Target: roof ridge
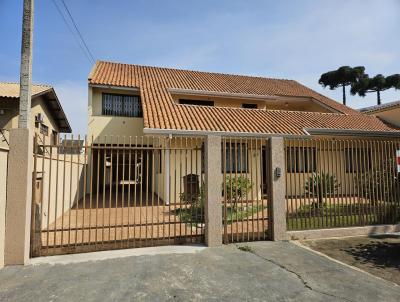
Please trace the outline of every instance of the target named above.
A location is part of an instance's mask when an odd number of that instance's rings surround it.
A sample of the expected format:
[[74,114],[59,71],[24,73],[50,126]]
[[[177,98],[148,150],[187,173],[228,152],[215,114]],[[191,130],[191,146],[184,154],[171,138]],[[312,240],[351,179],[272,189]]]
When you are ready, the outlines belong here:
[[[49,84],[37,83],[39,84],[33,83],[32,84],[33,86],[44,87],[54,88],[53,87],[53,86]],[[0,84],[11,84],[20,85],[20,83],[19,82],[5,81],[0,81]]]
[[296,82],[298,81],[292,79],[278,78],[269,77],[252,75],[247,75],[231,73],[227,73],[217,72],[207,71],[188,69],[181,68],[167,67],[155,66],[138,64],[124,63],[111,61],[99,60],[95,63],[94,67],[95,66],[99,63],[107,63],[121,65],[134,66],[148,68],[166,70],[181,71],[190,72],[194,72],[206,74],[224,75],[227,76],[235,76],[249,78],[253,78],[264,79],[281,81],[292,82]]
[[390,107],[395,106],[400,104],[400,100],[396,100],[398,101],[394,101],[385,103],[379,105],[375,105],[362,108],[359,109],[359,111],[364,113],[366,112],[378,110],[383,109]]

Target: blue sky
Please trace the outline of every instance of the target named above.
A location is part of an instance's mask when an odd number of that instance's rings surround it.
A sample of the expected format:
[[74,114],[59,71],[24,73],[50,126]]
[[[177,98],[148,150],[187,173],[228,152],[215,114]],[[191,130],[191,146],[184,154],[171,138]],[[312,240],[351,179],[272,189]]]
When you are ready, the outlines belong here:
[[[96,59],[150,65],[294,79],[341,102],[341,90],[331,91],[318,85],[319,74],[343,65],[364,65],[369,75],[400,73],[400,0],[351,0],[323,1],[301,0],[296,1],[200,0],[138,0],[134,1],[114,0],[65,0]],[[37,83],[46,83],[54,85],[75,133],[85,133],[87,120],[87,77],[92,66],[75,41],[51,0],[35,0],[35,15],[33,81]],[[0,49],[0,81],[19,81],[22,0],[0,0],[0,33],[2,41]],[[375,104],[376,98],[373,93],[364,98],[348,96],[350,106],[357,108]],[[382,93],[383,103],[400,99],[400,91],[389,90]]]

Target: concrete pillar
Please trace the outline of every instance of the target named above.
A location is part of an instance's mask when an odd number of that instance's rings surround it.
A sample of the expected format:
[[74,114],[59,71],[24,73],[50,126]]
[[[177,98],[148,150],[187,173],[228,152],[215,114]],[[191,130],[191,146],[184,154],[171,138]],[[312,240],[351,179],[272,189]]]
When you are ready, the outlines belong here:
[[26,264],[29,258],[30,242],[30,229],[32,194],[32,173],[33,151],[33,137],[31,129],[12,129],[10,132],[10,143],[7,184],[6,226],[5,241],[5,265]]
[[8,150],[4,148],[4,149],[0,147],[0,268],[4,267],[4,254],[5,232],[5,216],[6,198],[7,178],[7,174]]
[[218,246],[222,245],[222,222],[221,183],[221,137],[219,136],[210,135],[206,137],[205,144],[204,165],[205,163],[205,183],[206,187],[205,194],[205,235],[206,245],[211,247],[214,246]]
[[272,240],[277,241],[286,239],[286,216],[285,197],[286,193],[285,174],[286,173],[285,156],[284,141],[282,137],[272,137],[270,140],[270,181],[269,185],[270,189],[270,218],[269,220]]

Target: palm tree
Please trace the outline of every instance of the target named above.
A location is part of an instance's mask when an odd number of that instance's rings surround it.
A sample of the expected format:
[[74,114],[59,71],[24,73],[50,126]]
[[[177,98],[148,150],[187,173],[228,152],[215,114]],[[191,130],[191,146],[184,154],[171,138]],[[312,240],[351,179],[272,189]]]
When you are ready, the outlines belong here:
[[328,87],[333,90],[341,86],[343,91],[343,104],[346,105],[346,94],[345,87],[353,84],[357,82],[359,78],[360,78],[364,75],[365,67],[361,66],[354,67],[346,66],[342,66],[336,70],[327,72],[321,75],[319,82],[324,88]]

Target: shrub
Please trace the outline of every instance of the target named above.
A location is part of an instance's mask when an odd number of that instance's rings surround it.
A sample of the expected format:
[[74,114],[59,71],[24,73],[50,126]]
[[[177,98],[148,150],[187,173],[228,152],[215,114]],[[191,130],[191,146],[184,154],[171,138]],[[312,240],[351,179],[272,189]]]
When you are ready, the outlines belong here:
[[305,194],[309,196],[318,196],[318,203],[321,204],[323,203],[323,199],[327,197],[332,196],[337,193],[338,189],[340,185],[335,175],[331,175],[323,172],[321,173],[314,173],[309,177],[304,186]]
[[396,170],[395,159],[383,161],[383,164],[376,166],[369,170],[361,173],[355,177],[356,186],[359,191],[365,198],[369,198],[378,199],[383,198],[389,201],[391,201],[390,199],[395,196],[400,196],[400,176]]
[[236,177],[226,176],[225,185],[225,187],[223,187],[223,193],[226,197],[226,198],[232,202],[233,202],[233,207],[236,209],[237,204],[238,200],[243,199],[251,189],[253,185],[253,184],[249,178],[241,176]]

